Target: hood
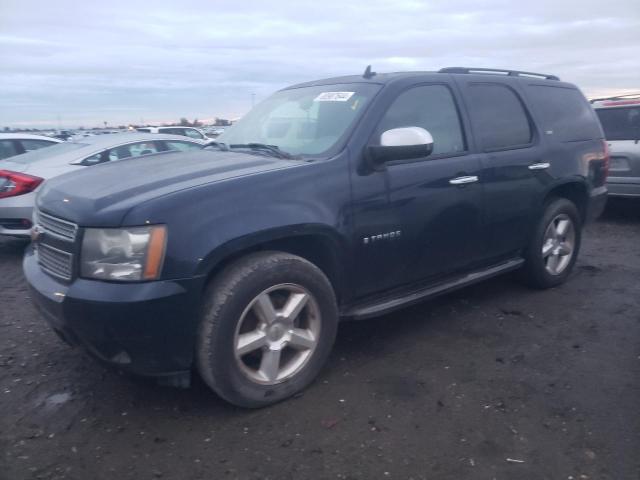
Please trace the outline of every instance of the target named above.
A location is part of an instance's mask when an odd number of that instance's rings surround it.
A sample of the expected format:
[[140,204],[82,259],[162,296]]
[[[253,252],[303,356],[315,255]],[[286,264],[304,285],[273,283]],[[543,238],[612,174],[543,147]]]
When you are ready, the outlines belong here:
[[56,177],[45,182],[36,201],[39,208],[52,214],[86,226],[117,226],[129,209],[149,200],[183,190],[229,180],[241,176],[253,175],[272,170],[294,167],[304,162],[287,160],[238,152],[226,152],[210,150],[195,150],[188,152],[169,153],[94,166]]

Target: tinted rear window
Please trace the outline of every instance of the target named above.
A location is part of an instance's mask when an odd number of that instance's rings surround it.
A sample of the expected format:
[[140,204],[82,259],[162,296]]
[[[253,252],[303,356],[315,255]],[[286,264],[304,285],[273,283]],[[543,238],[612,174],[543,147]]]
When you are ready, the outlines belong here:
[[602,137],[599,127],[591,107],[580,91],[576,89],[550,86],[530,85],[528,89],[528,93],[542,123],[541,128],[546,135],[550,135],[562,142],[588,140]]
[[605,138],[609,140],[636,140],[640,139],[640,106],[633,107],[616,108],[600,109],[595,109],[605,133]]
[[19,153],[17,149],[13,140],[0,140],[0,160],[17,155]]
[[521,101],[517,95],[511,88],[498,84],[472,84],[469,93],[471,108],[471,116],[473,121],[475,133],[484,150],[499,150],[520,147],[531,143],[532,135],[528,117]]
[[49,147],[31,151],[15,157],[11,159],[12,162],[25,164],[29,164],[41,160],[80,149],[87,146],[87,144],[72,142],[62,142]]

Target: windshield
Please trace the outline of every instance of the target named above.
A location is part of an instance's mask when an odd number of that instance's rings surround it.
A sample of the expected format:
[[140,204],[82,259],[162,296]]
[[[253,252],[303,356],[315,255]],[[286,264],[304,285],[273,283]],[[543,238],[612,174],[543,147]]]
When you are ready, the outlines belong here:
[[46,148],[35,150],[7,159],[14,163],[29,164],[41,160],[76,150],[87,146],[87,144],[74,142],[63,142]]
[[604,131],[606,140],[636,140],[640,139],[640,105],[633,107],[616,108],[602,109],[595,109],[598,115]]
[[224,143],[228,146],[253,144],[258,143],[276,146],[282,151],[295,155],[320,155],[326,153],[337,145],[360,116],[366,105],[379,89],[380,85],[370,84],[333,84],[284,90],[277,92],[258,105],[237,123],[218,137],[216,141]]

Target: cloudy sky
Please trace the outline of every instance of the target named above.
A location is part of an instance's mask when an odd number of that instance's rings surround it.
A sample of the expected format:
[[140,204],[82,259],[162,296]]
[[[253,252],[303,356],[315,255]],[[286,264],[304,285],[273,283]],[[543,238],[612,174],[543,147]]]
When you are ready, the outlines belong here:
[[257,101],[288,84],[335,75],[360,73],[371,63],[376,71],[431,70],[446,66],[487,66],[553,73],[580,86],[588,96],[640,91],[640,0],[537,0],[533,3],[508,0],[404,0],[240,1],[193,0],[140,2],[129,1],[0,0],[0,127],[74,127],[136,123],[173,121],[183,117],[205,119],[239,117],[251,107],[253,93]]

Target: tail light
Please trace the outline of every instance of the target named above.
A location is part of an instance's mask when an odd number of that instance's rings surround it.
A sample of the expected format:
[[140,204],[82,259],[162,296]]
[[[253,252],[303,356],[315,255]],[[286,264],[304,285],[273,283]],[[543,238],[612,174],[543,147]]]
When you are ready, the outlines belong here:
[[34,191],[44,180],[42,178],[7,170],[0,170],[0,198],[12,197],[28,193]]
[[603,156],[604,163],[603,167],[604,173],[604,180],[605,182],[607,178],[609,173],[610,161],[610,152],[608,144],[606,140],[603,140],[603,152],[604,158]]

